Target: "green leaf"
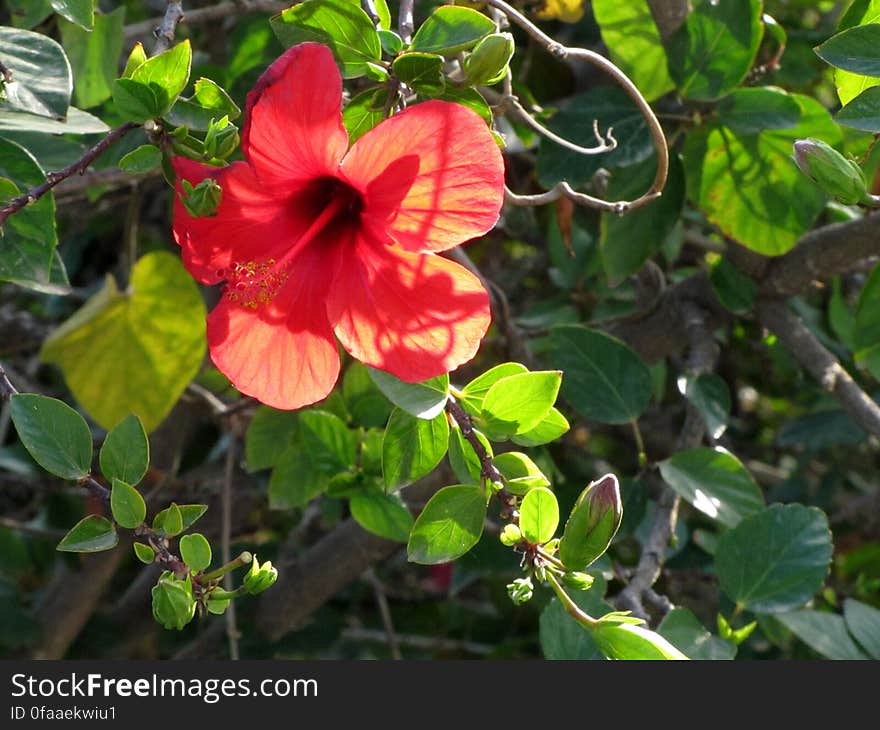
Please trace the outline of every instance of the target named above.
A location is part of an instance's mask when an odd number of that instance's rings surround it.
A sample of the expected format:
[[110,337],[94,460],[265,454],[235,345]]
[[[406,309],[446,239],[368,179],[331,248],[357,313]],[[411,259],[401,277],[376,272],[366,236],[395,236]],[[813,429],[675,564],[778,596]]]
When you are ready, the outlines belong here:
[[38,464],[53,475],[70,480],[82,479],[89,475],[92,458],[92,439],[90,430],[84,419],[72,408],[59,400],[35,394],[16,394],[11,397],[11,417],[22,444]]
[[114,81],[112,95],[115,111],[124,118],[139,123],[162,116],[165,111],[162,103],[155,90],[144,84],[135,81],[129,78],[121,78]]
[[392,413],[385,431],[382,446],[382,467],[385,492],[391,492],[413,483],[433,470],[440,462],[447,451],[449,438],[449,425],[445,413],[441,413],[431,420],[417,418],[396,407]]
[[152,526],[154,530],[160,530],[169,536],[174,536],[184,531],[183,513],[177,504],[173,502],[169,507],[159,512],[154,518]]
[[64,537],[55,548],[59,551],[67,552],[90,553],[108,550],[118,545],[118,536],[111,522],[104,517],[96,515],[89,515],[76,524]]
[[796,504],[782,505],[776,504],[742,520],[736,527],[723,534],[718,541],[715,557],[716,570],[722,590],[739,606],[757,613],[781,613],[800,607],[810,599],[822,586],[832,554],[831,536],[826,515],[820,510]]
[[167,120],[177,126],[187,126],[190,130],[207,131],[212,120],[218,120],[225,116],[231,121],[240,116],[241,110],[225,90],[211,79],[200,78],[194,83],[194,96],[187,98],[180,97],[166,116]]
[[570,426],[564,415],[554,407],[538,425],[526,432],[514,436],[510,439],[515,444],[529,447],[542,445],[554,441],[568,431]]
[[449,388],[449,378],[448,374],[436,377],[429,380],[417,383],[407,383],[386,372],[368,367],[370,375],[375,383],[388,399],[398,407],[419,418],[429,420],[435,418],[443,409],[447,401]]
[[140,174],[148,172],[158,166],[162,160],[162,154],[160,149],[154,145],[150,144],[146,144],[140,146],[123,156],[119,162],[119,167],[124,171],[133,174]]
[[865,367],[877,378],[880,373],[880,264],[873,269],[860,294],[856,309],[853,337],[854,354],[858,364]]
[[699,0],[685,22],[667,43],[670,75],[684,98],[702,101],[712,101],[734,90],[745,78],[754,63],[763,35],[762,0]]
[[880,42],[880,25],[874,22],[849,28],[836,34],[814,49],[817,55],[832,66],[857,74],[865,76],[880,76],[880,57],[876,51]]
[[742,519],[761,512],[764,507],[764,500],[762,492],[749,473],[737,458],[723,449],[705,447],[678,452],[658,465],[663,479],[674,491],[700,511],[727,527],[735,527]]
[[392,409],[391,405],[378,388],[364,365],[358,362],[353,362],[346,371],[343,380],[343,393],[347,409],[356,423],[367,428],[385,426]]
[[868,132],[875,133],[880,132],[880,87],[875,86],[865,90],[835,114],[835,120],[839,123],[849,127]]
[[155,552],[149,545],[139,542],[134,542],[133,547],[135,554],[139,561],[147,565],[152,564],[155,560]]
[[544,420],[555,402],[559,391],[562,375],[559,371],[541,371],[513,375],[500,379],[490,387],[482,403],[481,416],[482,428],[490,439],[505,440],[515,435],[529,432]]
[[703,373],[695,378],[691,377],[686,378],[684,384],[684,395],[698,411],[705,422],[707,431],[712,439],[719,439],[726,429],[731,410],[731,399],[728,387],[724,379],[713,373]]
[[[596,645],[590,633],[575,621],[566,611],[555,596],[542,611],[539,622],[539,638],[544,657],[549,660],[604,660],[605,656]],[[591,589],[586,591],[571,592],[570,597],[583,611],[592,616],[604,615],[614,609],[602,599],[605,592],[605,581],[599,573]]]
[[41,354],[42,359],[60,367],[73,394],[94,420],[107,429],[129,413],[139,415],[148,434],[164,419],[201,366],[205,351],[205,305],[197,285],[183,267],[178,257],[167,252],[151,252],[142,257],[133,268],[129,290],[121,293],[110,276],[104,287],[45,341]]
[[469,87],[461,87],[459,88],[447,85],[442,93],[432,97],[439,100],[448,101],[459,104],[468,108],[478,114],[487,124],[491,126],[493,122],[493,114],[488,104],[482,95],[474,89]]
[[6,0],[6,5],[9,11],[11,18],[12,25],[17,27],[30,29],[42,23],[53,11],[49,0]]
[[69,106],[66,120],[61,121],[27,113],[11,112],[0,110],[0,131],[19,133],[37,132],[56,135],[63,134],[70,134],[79,135],[104,133],[110,131],[109,127],[97,117],[75,107]]
[[653,101],[675,87],[669,74],[666,54],[647,0],[630,0],[623,2],[616,0],[593,0],[592,5],[594,15],[603,39],[615,64],[625,72],[648,101]]
[[[685,178],[680,158],[674,154],[670,160],[669,174],[661,197],[642,208],[621,216],[605,212],[600,216],[600,236],[599,241],[603,267],[610,285],[615,286],[640,269],[646,260],[653,256],[679,220],[685,199]],[[656,157],[652,156],[645,161],[612,175],[606,196],[610,200],[631,200],[638,197],[650,188],[656,172]]]
[[775,129],[783,129],[796,126],[800,120],[801,110],[796,100],[792,96],[781,94],[774,88],[753,88],[740,89],[721,100],[717,107],[719,121],[726,127],[738,133],[756,134],[764,130]]
[[134,529],[142,524],[146,516],[146,505],[142,496],[134,487],[119,479],[113,477],[110,501],[110,505],[114,520],[122,527],[129,529]]
[[132,485],[139,483],[146,473],[149,466],[150,453],[148,440],[142,424],[136,415],[129,414],[108,432],[100,451],[100,463],[101,471],[108,480],[117,479]]
[[713,292],[724,307],[735,314],[745,314],[753,308],[758,288],[757,283],[750,277],[744,273],[725,257],[718,259],[714,266],[710,269],[709,277]]
[[260,406],[252,418],[245,436],[245,454],[248,470],[252,472],[273,467],[278,463],[286,450],[292,445],[297,431],[298,413],[278,410],[265,406]]
[[[448,452],[450,464],[456,476],[462,483],[478,485],[482,483],[482,466],[480,460],[472,446],[465,439],[457,425],[451,428]],[[474,432],[477,438],[491,458],[493,452],[491,445],[484,435],[475,429]]]
[[599,649],[610,659],[625,660],[685,660],[689,658],[659,634],[632,623],[601,622],[590,632]]
[[867,435],[842,408],[816,411],[787,421],[778,432],[776,442],[779,446],[818,451],[835,445],[852,446],[866,441]]
[[74,87],[74,99],[77,105],[83,108],[93,108],[111,97],[113,82],[118,75],[117,62],[123,51],[125,8],[121,7],[112,12],[97,15],[94,20],[94,29],[90,31],[80,25],[64,22],[58,22],[63,46],[67,53],[73,71]]
[[91,30],[95,24],[96,20],[94,9],[94,4],[95,0],[50,0],[53,9],[67,20],[78,25],[87,30]]
[[542,544],[548,542],[554,535],[559,522],[559,507],[555,494],[550,490],[544,487],[537,487],[527,492],[520,505],[519,527],[526,540],[533,544]]
[[848,598],[844,602],[844,616],[847,628],[849,632],[872,659],[880,659],[880,610],[856,600]]
[[490,388],[497,382],[503,378],[528,372],[528,368],[520,363],[506,362],[495,366],[485,372],[471,381],[461,390],[460,404],[473,415],[479,415],[482,408],[483,401]]
[[844,618],[836,614],[813,610],[801,610],[796,612],[778,614],[776,618],[806,644],[823,656],[832,660],[864,660],[869,658],[859,648],[848,632]]
[[20,111],[62,121],[67,115],[72,89],[72,72],[63,48],[55,41],[44,34],[6,27],[0,27],[0,57],[14,79],[4,85],[6,99],[0,102],[0,111]]
[[368,131],[380,123],[385,118],[384,107],[387,94],[385,90],[372,88],[353,97],[343,111],[343,123],[349,135],[350,144],[355,141]]
[[308,0],[287,9],[272,18],[270,23],[279,41],[287,48],[308,41],[322,43],[332,50],[341,68],[343,78],[356,78],[367,73],[368,66],[381,60],[381,44],[377,32],[369,18],[359,5],[341,0]]
[[627,423],[639,417],[648,405],[652,391],[650,371],[637,355],[624,343],[604,333],[577,325],[562,325],[551,328],[551,362],[565,373],[561,395],[586,418],[605,423]]
[[158,116],[162,116],[169,111],[178,97],[185,88],[189,80],[192,57],[190,41],[186,39],[164,52],[148,59],[134,70],[130,78],[131,81],[146,87],[152,91],[158,103],[160,111]]
[[445,87],[443,72],[444,60],[442,56],[430,53],[414,52],[410,52],[399,55],[392,64],[392,71],[397,78],[419,93],[433,95],[442,93]]
[[639,109],[626,93],[617,87],[603,87],[570,97],[562,109],[546,122],[546,126],[559,135],[579,145],[590,147],[596,145],[593,123],[597,120],[601,131],[613,127],[618,144],[615,150],[601,155],[583,156],[542,137],[539,146],[535,171],[540,185],[549,188],[565,179],[575,188],[586,186],[600,167],[611,170],[636,164],[645,160],[654,153],[648,128]]
[[478,542],[482,532],[487,509],[486,499],[481,486],[456,485],[443,488],[433,495],[417,518],[410,534],[407,548],[408,558],[411,562],[423,564],[436,564],[454,560],[468,551]]
[[549,480],[536,464],[525,454],[518,452],[506,452],[498,455],[493,459],[493,463],[506,479],[505,488],[513,494],[524,495],[537,487],[548,487],[550,484]]
[[736,647],[732,642],[713,635],[703,627],[698,618],[688,608],[676,607],[669,612],[658,627],[658,633],[669,641],[691,659],[696,660],[728,660],[733,659],[737,651]]
[[[834,79],[841,104],[846,105],[865,90],[880,83],[880,78],[861,75],[835,68]],[[863,0],[853,2],[842,17],[838,26],[838,31],[842,31],[855,26],[880,22],[880,0]]]
[[181,536],[179,543],[179,548],[182,559],[191,570],[195,572],[206,570],[211,565],[212,559],[212,550],[209,542],[200,532]]
[[207,505],[191,504],[186,505],[178,505],[177,508],[181,515],[181,531],[187,531],[207,510]]
[[437,53],[448,56],[473,47],[480,39],[496,30],[495,24],[486,16],[473,9],[448,5],[444,5],[435,9],[419,28],[412,39],[411,50],[427,53]]
[[325,411],[312,410],[301,412],[298,417],[298,427],[295,441],[281,456],[270,478],[269,489],[270,506],[274,509],[288,509],[303,506],[327,487],[331,478],[352,468],[356,458],[356,446],[353,435],[342,420],[333,414]]
[[[840,143],[841,132],[822,105],[808,97],[792,95],[799,105],[801,113],[797,126],[784,129],[773,129],[749,134],[733,131],[717,121],[687,135],[684,152],[689,197],[698,204],[704,214],[728,236],[758,253],[774,256],[786,253],[811,226],[826,204],[826,197],[791,161],[792,145],[796,140],[811,137],[823,140],[832,146]],[[782,90],[765,89],[768,93],[784,95]]]
[[[55,250],[57,242],[54,197],[50,192],[7,219],[0,232],[0,279],[38,290],[53,293],[69,293],[69,285],[63,287],[53,275],[53,264],[57,259]],[[4,197],[14,197],[20,192],[43,183],[45,179],[43,171],[31,153],[15,143],[0,137],[0,178],[7,178],[2,187]],[[62,265],[60,270],[64,284],[67,278]]]
[[375,491],[369,491],[353,495],[350,499],[349,504],[352,516],[363,528],[372,533],[388,539],[404,543],[408,541],[410,532],[414,523],[412,516],[398,495],[385,494]]

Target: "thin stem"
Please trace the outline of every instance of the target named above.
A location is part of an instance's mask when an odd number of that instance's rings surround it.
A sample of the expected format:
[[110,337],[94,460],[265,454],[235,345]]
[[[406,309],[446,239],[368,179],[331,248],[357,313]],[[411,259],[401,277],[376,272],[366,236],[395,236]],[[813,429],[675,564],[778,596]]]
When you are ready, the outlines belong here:
[[18,393],[18,391],[10,381],[5,370],[0,363],[0,399],[5,400]]
[[373,569],[369,568],[364,575],[373,588],[374,595],[379,609],[383,625],[387,639],[392,660],[402,660],[402,656],[394,627],[389,604],[385,592],[384,587]]
[[545,561],[567,573],[568,569],[559,559],[546,552],[543,548],[539,547],[536,550],[537,554]]
[[646,468],[648,461],[644,441],[637,419],[630,421],[638,452],[638,461],[641,469]]
[[[231,562],[232,498],[232,483],[236,459],[237,439],[230,433],[226,456],[222,494],[222,518],[221,547],[222,559],[226,565]],[[239,660],[238,633],[234,603],[230,603],[225,613],[230,660]],[[230,591],[232,586],[231,575],[227,571],[223,576],[223,585],[226,591]]]
[[161,23],[153,32],[157,40],[153,50],[153,56],[158,55],[170,48],[174,41],[177,26],[184,17],[184,13],[182,5],[182,0],[167,0],[166,10]]
[[[246,591],[243,585],[237,589],[232,591],[220,589],[214,589],[208,594],[209,600],[220,600],[233,599],[244,594]],[[227,615],[234,605],[232,602],[227,608],[224,615]]]
[[132,130],[138,128],[139,124],[132,122],[127,122],[113,130],[105,137],[91,148],[78,160],[59,171],[47,173],[45,182],[12,199],[0,209],[0,226],[2,226],[8,218],[29,204],[35,202],[62,181],[76,174],[82,174],[100,155]]
[[413,8],[414,4],[414,0],[401,0],[399,7],[399,19],[398,23],[399,35],[405,44],[410,44],[414,29]]
[[556,595],[568,614],[579,624],[588,629],[593,629],[598,625],[599,621],[593,618],[577,606],[561,585],[551,573],[547,572],[546,577]]
[[200,578],[200,582],[205,583],[216,580],[241,567],[248,565],[252,562],[253,558],[252,554],[248,551],[244,551],[237,557],[214,570],[209,573],[203,574]]
[[368,16],[378,31],[381,27],[381,24],[374,0],[361,0],[361,7]]

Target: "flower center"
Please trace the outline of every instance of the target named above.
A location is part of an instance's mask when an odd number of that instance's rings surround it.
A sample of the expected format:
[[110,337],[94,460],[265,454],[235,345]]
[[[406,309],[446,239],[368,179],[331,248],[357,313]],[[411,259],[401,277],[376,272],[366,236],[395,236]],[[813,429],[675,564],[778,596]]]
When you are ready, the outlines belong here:
[[236,262],[229,271],[224,270],[217,273],[228,282],[225,292],[229,299],[247,308],[254,309],[272,300],[287,281],[291,263],[298,253],[323,234],[323,239],[329,241],[341,240],[347,227],[357,226],[363,204],[362,195],[347,183],[335,178],[328,177],[318,179],[296,198],[295,204],[313,212],[311,225],[279,259],[271,258],[261,261]]

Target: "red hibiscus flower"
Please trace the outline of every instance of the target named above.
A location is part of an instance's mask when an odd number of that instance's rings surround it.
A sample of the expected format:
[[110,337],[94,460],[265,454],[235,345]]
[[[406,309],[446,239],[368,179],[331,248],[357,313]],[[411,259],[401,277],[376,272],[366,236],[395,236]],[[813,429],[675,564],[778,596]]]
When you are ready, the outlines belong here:
[[489,231],[497,221],[503,198],[503,160],[483,119],[462,106],[437,100],[418,104],[380,123],[350,146],[341,116],[342,81],[329,49],[320,44],[304,43],[287,51],[267,69],[248,96],[242,133],[243,161],[216,169],[180,157],[173,159],[178,178],[195,184],[210,176],[223,188],[216,216],[193,218],[175,195],[174,234],[188,271],[206,285],[226,282],[221,301],[208,316],[207,333],[212,360],[240,391],[276,408],[294,409],[326,398],[338,378],[340,363],[335,337],[354,358],[412,383],[448,372],[473,357],[490,323],[488,296],[477,278],[459,265],[435,254]]

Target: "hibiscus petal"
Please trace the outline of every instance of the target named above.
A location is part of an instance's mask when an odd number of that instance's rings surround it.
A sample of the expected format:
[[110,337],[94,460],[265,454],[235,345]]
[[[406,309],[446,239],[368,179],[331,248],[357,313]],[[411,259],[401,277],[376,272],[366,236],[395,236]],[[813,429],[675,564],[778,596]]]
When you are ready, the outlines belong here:
[[343,125],[341,111],[342,81],[331,52],[326,46],[315,43],[303,43],[288,50],[268,67],[247,97],[241,147],[245,158],[255,167],[257,176],[266,183],[283,187],[296,186],[315,178],[334,174],[348,146],[348,135]]
[[337,379],[340,367],[339,355],[324,304],[324,297],[335,268],[319,248],[315,247],[299,256],[286,284],[271,301],[252,310],[232,301],[225,295],[208,317],[207,334],[211,358],[220,371],[226,375],[238,390],[274,408],[292,410],[317,402],[329,394]]
[[451,102],[429,101],[412,107],[382,122],[357,140],[342,162],[343,174],[365,194],[366,204],[361,219],[374,235],[382,237],[383,230],[409,251],[445,250],[489,231],[497,221],[504,197],[504,164],[499,148],[483,120],[471,110]]
[[474,356],[490,323],[489,298],[479,280],[464,268],[449,260],[432,254],[416,254],[360,239],[356,245],[356,249],[344,258],[327,298],[327,310],[335,332],[343,346],[352,356],[368,365],[387,371],[408,382],[415,382],[431,378],[454,369]]
[[[257,181],[250,166],[243,162],[236,162],[224,168],[211,167],[182,157],[175,157],[172,162],[178,177],[175,193],[173,215],[173,231],[176,242],[181,246],[184,264],[193,277],[206,284],[214,284],[226,277],[219,272],[229,269],[233,263],[277,257],[296,240],[312,221],[308,212],[275,197]],[[180,180],[186,180],[195,185],[209,177],[214,178],[222,188],[221,202],[215,215],[197,218],[190,215],[180,200],[181,189]]]

